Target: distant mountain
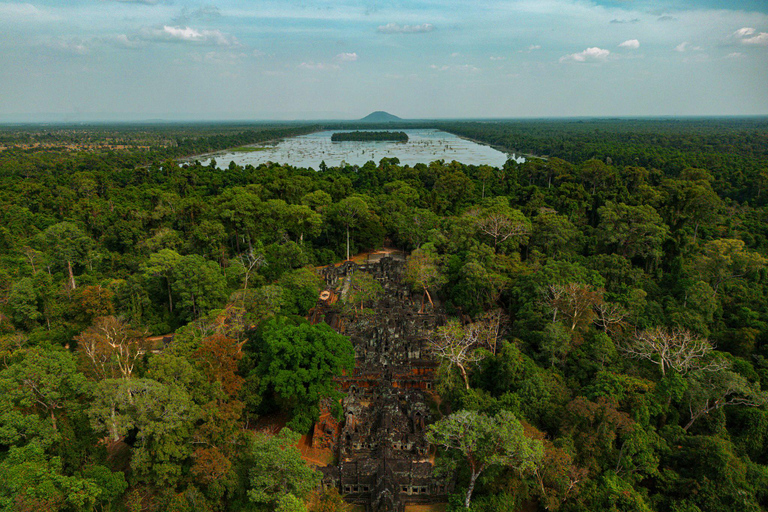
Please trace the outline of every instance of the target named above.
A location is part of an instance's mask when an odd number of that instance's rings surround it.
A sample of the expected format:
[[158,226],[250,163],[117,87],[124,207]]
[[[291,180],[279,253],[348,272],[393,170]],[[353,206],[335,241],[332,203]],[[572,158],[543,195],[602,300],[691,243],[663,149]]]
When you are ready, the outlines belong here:
[[360,122],[380,123],[387,122],[392,122],[401,121],[402,119],[396,116],[383,111],[377,111],[368,115],[360,120]]

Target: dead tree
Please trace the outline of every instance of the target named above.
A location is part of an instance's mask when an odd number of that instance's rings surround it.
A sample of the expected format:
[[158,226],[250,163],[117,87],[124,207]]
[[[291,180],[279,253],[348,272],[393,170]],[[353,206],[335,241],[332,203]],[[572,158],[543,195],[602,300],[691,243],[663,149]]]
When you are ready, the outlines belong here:
[[659,366],[662,376],[666,375],[667,370],[671,369],[681,374],[685,374],[693,370],[712,371],[723,370],[724,364],[722,360],[708,358],[714,349],[713,345],[705,339],[697,336],[685,329],[676,329],[669,331],[661,326],[638,332],[630,342],[621,347],[622,351],[631,357],[639,359],[645,359]]

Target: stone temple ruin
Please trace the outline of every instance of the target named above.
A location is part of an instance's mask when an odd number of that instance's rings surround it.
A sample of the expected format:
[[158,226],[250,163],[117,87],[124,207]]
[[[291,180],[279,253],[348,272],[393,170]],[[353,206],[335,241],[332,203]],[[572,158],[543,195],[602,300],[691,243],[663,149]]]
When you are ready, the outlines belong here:
[[[337,488],[348,502],[366,506],[366,512],[403,512],[407,505],[445,502],[453,486],[452,480],[437,478],[432,474],[432,453],[424,435],[429,416],[428,400],[437,364],[426,348],[427,333],[444,321],[443,315],[432,308],[420,315],[420,300],[412,300],[408,286],[402,283],[405,261],[403,255],[395,254],[378,259],[371,259],[360,265],[351,262],[324,268],[322,273],[327,285],[311,317],[314,322],[323,320],[340,332],[349,336],[356,351],[356,367],[351,373],[339,379],[342,389],[347,395],[342,402],[344,418],[340,424],[329,414],[323,414],[315,426],[312,438],[312,447],[331,448],[338,457],[338,465],[321,468],[324,485]],[[355,318],[343,317],[334,305],[348,290],[354,272],[366,272],[375,277],[385,290],[383,296],[374,304],[367,305],[374,313]]]

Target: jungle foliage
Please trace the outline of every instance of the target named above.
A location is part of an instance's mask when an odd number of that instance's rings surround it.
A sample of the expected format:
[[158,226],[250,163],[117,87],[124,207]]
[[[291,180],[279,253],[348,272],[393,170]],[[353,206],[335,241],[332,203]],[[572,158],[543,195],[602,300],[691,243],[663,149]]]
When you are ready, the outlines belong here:
[[[302,464],[294,444],[318,415],[320,402],[339,398],[331,379],[354,362],[347,338],[305,319],[323,284],[313,268],[386,244],[411,252],[407,275],[419,310],[442,305],[453,319],[441,334],[470,351],[449,352],[436,386],[442,399],[432,432],[444,463],[458,471],[455,507],[486,511],[515,510],[709,512],[768,509],[768,201],[768,129],[764,120],[608,121],[440,123],[439,127],[471,138],[545,156],[496,168],[441,161],[404,167],[395,159],[314,170],[273,163],[254,167],[178,164],[173,158],[311,131],[312,127],[133,127],[2,130],[0,158],[0,483],[0,510],[91,511],[304,510],[318,476]],[[345,314],[359,315],[378,292],[374,283],[359,282]],[[259,433],[259,421],[278,415],[290,424],[278,437]],[[319,499],[325,511],[338,499]],[[129,141],[119,149],[99,144]]]

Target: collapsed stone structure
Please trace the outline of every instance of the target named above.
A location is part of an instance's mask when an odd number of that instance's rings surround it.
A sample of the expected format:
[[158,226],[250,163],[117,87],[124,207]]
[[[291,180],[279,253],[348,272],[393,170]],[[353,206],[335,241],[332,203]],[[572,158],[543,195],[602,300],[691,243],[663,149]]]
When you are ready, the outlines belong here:
[[[356,353],[356,368],[338,380],[347,395],[342,402],[344,416],[340,425],[330,414],[323,414],[315,426],[312,438],[313,446],[333,449],[338,457],[338,465],[322,468],[324,485],[338,488],[348,502],[365,505],[367,512],[403,512],[406,505],[445,502],[453,486],[452,480],[437,478],[433,475],[430,447],[424,436],[429,419],[428,401],[437,364],[430,356],[426,346],[428,332],[444,321],[442,313],[433,309],[420,315],[420,301],[411,301],[409,287],[402,282],[406,261],[402,255],[397,254],[359,264],[347,262],[337,267],[326,267],[321,271],[327,285],[312,316],[314,322],[322,318],[334,328],[350,337]],[[384,295],[374,304],[367,305],[374,312],[354,318],[340,314],[338,305],[348,289],[355,272],[366,272],[374,276],[384,289]]]

